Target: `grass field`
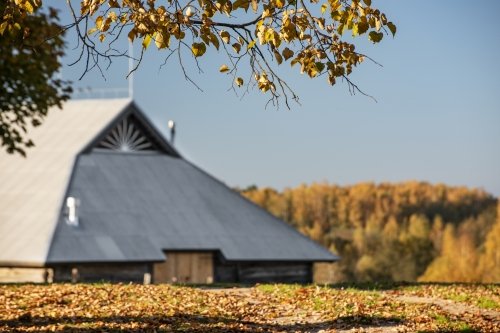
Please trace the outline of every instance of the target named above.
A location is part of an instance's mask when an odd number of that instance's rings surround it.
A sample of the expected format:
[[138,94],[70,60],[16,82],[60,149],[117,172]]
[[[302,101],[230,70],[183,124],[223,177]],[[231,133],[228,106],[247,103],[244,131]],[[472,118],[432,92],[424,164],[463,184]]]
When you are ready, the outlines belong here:
[[117,331],[142,332],[372,332],[500,332],[500,285],[448,285],[426,284],[376,285],[372,284],[323,286],[278,285],[263,285],[235,288],[194,287],[163,285],[107,284],[68,284],[28,285],[0,285],[0,332],[26,331],[47,332],[110,332]]

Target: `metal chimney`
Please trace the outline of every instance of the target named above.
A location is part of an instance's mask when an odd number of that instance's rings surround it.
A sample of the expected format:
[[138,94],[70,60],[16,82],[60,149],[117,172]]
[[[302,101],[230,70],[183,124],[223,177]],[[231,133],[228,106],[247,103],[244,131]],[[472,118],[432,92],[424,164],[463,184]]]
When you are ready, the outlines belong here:
[[173,146],[174,144],[174,143],[176,128],[175,130],[176,125],[174,121],[173,120],[169,120],[168,123],[168,127],[170,130],[170,142]]
[[78,199],[74,197],[68,197],[66,201],[66,211],[67,215],[66,217],[66,221],[68,225],[77,226],[79,225],[78,210],[79,205],[80,203],[79,199]]

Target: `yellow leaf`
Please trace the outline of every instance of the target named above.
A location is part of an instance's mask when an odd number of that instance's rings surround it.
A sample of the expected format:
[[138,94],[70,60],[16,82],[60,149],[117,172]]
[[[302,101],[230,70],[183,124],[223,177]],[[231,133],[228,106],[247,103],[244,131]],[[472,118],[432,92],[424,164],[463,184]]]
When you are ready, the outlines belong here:
[[219,41],[216,35],[212,33],[210,33],[209,38],[210,38],[210,42],[215,46],[218,51],[219,48]]
[[265,31],[264,37],[265,43],[267,43],[272,42],[274,37],[274,30],[270,28],[266,30]]
[[142,45],[144,49],[147,49],[151,41],[152,37],[150,34],[146,34],[143,40]]
[[250,49],[254,47],[256,43],[255,39],[254,41],[253,39],[248,45],[247,49]]
[[204,43],[193,43],[192,46],[192,50],[193,54],[195,57],[199,57],[203,55],[206,51],[206,47]]
[[92,35],[93,34],[97,31],[99,30],[95,27],[91,28],[87,33],[88,35]]
[[108,18],[109,18],[114,22],[116,22],[118,18],[116,13],[115,12],[111,12],[108,14]]
[[279,66],[283,61],[283,58],[280,53],[276,50],[274,51],[274,55]]
[[326,11],[328,7],[328,6],[325,2],[324,4],[322,4],[321,8],[321,12],[323,15]]
[[387,26],[391,32],[394,38],[397,29],[395,25],[391,22],[389,22],[388,21]]
[[194,11],[192,7],[190,6],[188,6],[185,12],[185,15],[189,18],[193,16],[194,15]]
[[243,79],[241,77],[237,77],[235,80],[236,85],[239,87],[241,87],[244,83]]
[[364,33],[368,30],[369,26],[367,22],[363,21],[361,21],[353,25],[352,34],[352,36],[355,36],[360,35]]
[[227,44],[229,44],[230,40],[230,34],[226,31],[222,30],[220,33],[220,36],[223,41]]
[[293,51],[288,48],[285,48],[282,52],[283,58],[284,56],[285,60],[287,60],[292,57],[293,57],[294,53]]
[[136,36],[136,34],[135,30],[131,30],[128,34],[128,39],[131,41],[129,42],[133,42]]
[[332,8],[332,12],[336,11],[341,8],[342,4],[341,5],[340,0],[334,0],[334,1],[330,3]]
[[232,46],[235,51],[235,52],[239,54],[239,53],[241,49],[241,44],[237,43],[233,43],[235,44],[232,44]]
[[209,45],[210,43],[210,39],[208,34],[207,33],[203,33],[203,31],[200,36],[202,40],[203,40],[206,45]]
[[385,14],[381,14],[380,18],[382,22],[384,25],[388,23],[386,22],[388,22]]
[[338,28],[337,27],[337,32],[341,35],[342,35],[345,29],[346,28],[344,24],[340,24]]
[[358,28],[358,31],[360,35],[365,33],[369,29],[369,25],[367,21],[366,20],[362,20],[357,24]]
[[170,37],[168,34],[168,33],[164,35],[162,32],[157,32],[155,35],[155,43],[158,49],[166,48],[169,47],[169,43]]
[[334,11],[332,7],[332,9],[331,16],[334,21],[340,21],[342,18],[342,13],[344,12],[336,10]]
[[267,26],[262,25],[257,28],[257,34],[256,34],[260,44],[261,45],[265,44],[267,42],[265,37],[266,27]]
[[322,72],[325,67],[325,64],[321,62],[317,62],[316,61],[315,66],[318,71],[318,72]]
[[223,6],[222,9],[222,10],[229,18],[231,15],[231,11],[232,13],[233,7],[231,1],[226,1]]
[[26,1],[24,7],[29,13],[33,13],[34,9],[30,2],[28,1]]
[[104,21],[103,25],[102,26],[101,31],[105,32],[106,31],[110,28],[110,25],[112,21],[111,18],[106,18]]
[[258,4],[257,0],[251,0],[252,8],[254,12],[255,13],[256,13],[258,8]]
[[155,44],[156,45],[158,49],[160,49],[164,47],[163,44],[163,34],[160,32],[156,32],[154,36]]
[[369,36],[368,35],[369,40],[373,42],[373,43],[377,43],[381,41],[383,37],[383,33],[381,32],[370,31]]
[[224,64],[225,65],[222,65],[219,69],[220,72],[223,73],[228,72],[229,70],[228,66]]
[[328,78],[328,83],[333,86],[335,84],[335,80],[336,81],[334,76],[333,75],[329,75]]
[[3,35],[5,30],[7,27],[8,26],[8,22],[4,21],[0,26],[0,35]]
[[100,30],[102,29],[104,21],[102,16],[98,16],[96,19],[96,28]]
[[324,30],[325,28],[325,19],[323,18],[315,18],[314,20],[317,25],[318,25],[320,29]]
[[271,17],[273,15],[273,11],[272,10],[268,8],[269,9],[265,9],[263,12],[261,18],[262,16],[262,19],[269,17]]
[[236,10],[238,8],[243,8],[246,12],[248,9],[250,4],[250,0],[236,0],[233,4],[233,10]]

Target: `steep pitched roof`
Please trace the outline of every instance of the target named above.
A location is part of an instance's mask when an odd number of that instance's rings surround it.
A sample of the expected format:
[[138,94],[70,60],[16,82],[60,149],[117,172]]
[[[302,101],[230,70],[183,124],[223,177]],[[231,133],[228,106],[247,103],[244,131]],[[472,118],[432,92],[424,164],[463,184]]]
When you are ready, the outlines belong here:
[[[33,131],[32,135],[38,147],[30,151],[29,159],[0,155],[7,168],[0,168],[0,180],[7,185],[0,188],[0,196],[8,200],[0,200],[0,264],[39,265],[72,262],[162,261],[166,258],[161,250],[220,250],[227,260],[292,261],[331,261],[339,259],[317,244],[239,195],[220,182],[180,157],[135,105],[128,100],[71,101],[65,105],[64,112],[54,111],[42,127]],[[80,199],[79,226],[68,225],[62,209],[63,200],[67,195]]]
[[299,233],[284,222],[272,216],[223,184],[183,159],[155,153],[123,154],[103,151],[80,155],[68,194],[81,199],[80,226],[74,227],[65,223],[63,219],[59,222],[48,258],[48,263],[71,262],[164,260],[160,250],[220,250],[227,260],[242,261],[331,261],[337,258],[314,242]]
[[24,158],[16,155],[10,155],[0,150],[0,264],[41,265],[45,263],[51,240],[60,212],[61,205],[77,154],[109,123],[132,102],[128,99],[111,99],[109,100],[84,100],[65,102],[63,111],[56,108],[49,110],[49,115],[43,125],[29,130],[29,135],[37,145],[27,151],[28,157]]

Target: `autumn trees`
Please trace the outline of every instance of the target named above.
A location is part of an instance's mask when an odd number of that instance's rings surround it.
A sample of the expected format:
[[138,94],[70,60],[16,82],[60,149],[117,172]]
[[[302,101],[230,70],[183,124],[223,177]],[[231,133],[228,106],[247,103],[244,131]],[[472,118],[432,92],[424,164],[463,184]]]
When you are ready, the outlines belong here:
[[419,280],[424,282],[431,281],[439,281],[452,282],[456,281],[469,282],[500,282],[500,205],[499,203],[497,210],[496,222],[491,222],[495,221],[493,208],[484,212],[477,217],[464,220],[461,224],[455,226],[451,224],[445,226],[441,249],[438,256],[426,270]]
[[484,251],[481,255],[479,259],[479,264],[478,269],[481,274],[480,280],[486,282],[498,282],[500,275],[500,202],[497,211],[497,218],[496,222],[487,235],[484,244]]
[[500,281],[499,263],[500,223],[496,206],[497,199],[482,191],[416,182],[408,182],[397,184],[381,184],[365,183],[344,187],[326,184],[316,184],[289,189],[280,192],[267,188],[251,188],[241,192],[248,198],[277,216],[285,220],[307,235],[339,254],[342,258],[337,267],[335,274],[339,280],[378,281],[475,281],[496,282]]

